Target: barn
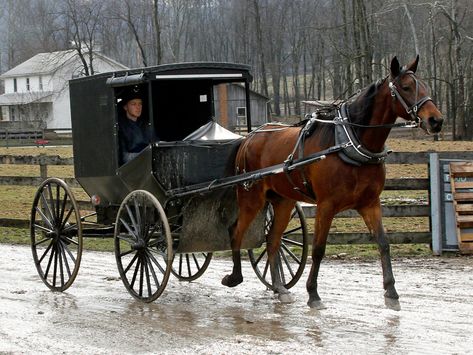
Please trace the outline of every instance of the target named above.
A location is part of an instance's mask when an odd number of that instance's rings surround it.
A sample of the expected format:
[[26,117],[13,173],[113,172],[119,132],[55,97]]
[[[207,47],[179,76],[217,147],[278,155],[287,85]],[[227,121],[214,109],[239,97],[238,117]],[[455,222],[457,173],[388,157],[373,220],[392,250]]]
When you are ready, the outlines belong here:
[[[227,83],[216,86],[214,90],[215,112],[215,121],[229,130],[238,132],[242,130],[246,130],[246,120],[247,114],[246,109],[245,88],[241,85],[233,83]],[[250,90],[251,123],[254,128],[268,122],[270,117],[268,107],[270,99],[254,91]]]

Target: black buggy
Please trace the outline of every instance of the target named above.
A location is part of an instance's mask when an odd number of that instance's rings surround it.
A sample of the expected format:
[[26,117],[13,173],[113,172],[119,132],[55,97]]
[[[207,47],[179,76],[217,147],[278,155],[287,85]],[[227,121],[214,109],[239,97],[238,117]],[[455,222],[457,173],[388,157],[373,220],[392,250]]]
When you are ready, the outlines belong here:
[[[132,296],[145,302],[150,302],[158,298],[165,288],[171,273],[181,280],[193,281],[204,273],[215,251],[230,250],[230,228],[237,216],[235,185],[251,182],[267,175],[282,172],[281,166],[248,174],[234,175],[234,161],[237,150],[243,138],[225,129],[216,122],[218,114],[231,98],[219,93],[223,85],[236,84],[244,89],[243,105],[246,109],[246,129],[251,132],[250,83],[252,79],[248,66],[229,63],[183,63],[102,74],[71,80],[70,89],[75,177],[89,197],[94,207],[77,201],[73,189],[60,179],[48,178],[39,187],[34,199],[31,215],[31,240],[34,261],[41,279],[53,291],[64,291],[74,282],[80,266],[84,237],[113,237],[116,261],[121,279]],[[139,89],[143,94],[143,117],[161,140],[151,144],[132,160],[123,165],[118,140],[121,93],[130,88]],[[290,288],[299,280],[305,266],[308,250],[308,239],[305,220],[301,207],[297,204],[292,221],[283,237],[279,253],[279,264],[285,287]],[[272,221],[271,205],[266,207],[247,233],[243,247],[248,250],[250,261],[258,277],[267,287],[273,288],[266,257],[265,235]]]

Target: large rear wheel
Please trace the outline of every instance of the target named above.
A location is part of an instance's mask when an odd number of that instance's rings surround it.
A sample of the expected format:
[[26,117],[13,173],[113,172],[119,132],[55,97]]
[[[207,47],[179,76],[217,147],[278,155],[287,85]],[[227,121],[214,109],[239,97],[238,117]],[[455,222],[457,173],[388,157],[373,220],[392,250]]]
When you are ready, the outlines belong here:
[[47,178],[39,187],[35,195],[31,212],[30,227],[31,247],[36,268],[43,282],[53,291],[63,291],[70,287],[76,278],[80,265],[83,245],[81,220],[79,208],[72,192],[65,182],[56,178]]
[[166,287],[172,267],[173,253],[171,234],[167,218],[161,205],[154,195],[144,190],[137,190],[130,193],[123,201],[117,214],[114,237],[115,253],[119,273],[128,292],[135,298],[144,302],[152,302],[160,296]]
[[[303,272],[307,260],[309,245],[309,239],[305,217],[302,208],[298,202],[292,212],[291,221],[282,236],[280,247],[277,254],[276,264],[279,269],[284,287],[288,289],[294,286],[300,278]],[[264,242],[260,248],[247,251],[250,259],[251,264],[257,276],[268,288],[273,289],[273,284],[269,267],[267,251],[267,242]],[[269,205],[266,213],[265,224],[265,230],[266,238],[273,221],[274,215],[271,205]]]

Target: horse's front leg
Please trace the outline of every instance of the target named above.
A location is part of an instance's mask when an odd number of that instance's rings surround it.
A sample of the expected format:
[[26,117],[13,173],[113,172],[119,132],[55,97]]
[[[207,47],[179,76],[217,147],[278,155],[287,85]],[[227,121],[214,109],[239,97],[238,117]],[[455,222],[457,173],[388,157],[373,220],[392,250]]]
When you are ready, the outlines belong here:
[[243,238],[246,231],[265,203],[265,199],[263,198],[261,193],[251,193],[242,189],[237,196],[239,206],[239,210],[237,219],[230,229],[233,266],[232,273],[225,276],[221,281],[223,285],[230,287],[234,287],[241,283],[243,279],[241,268],[241,256],[240,251]]
[[309,294],[309,299],[307,304],[312,308],[321,309],[325,308],[318,293],[318,286],[317,281],[320,265],[325,253],[327,239],[332,222],[335,214],[332,208],[321,203],[319,203],[317,207],[317,212],[315,222],[315,227],[312,251],[312,264],[306,287]]
[[381,204],[379,198],[377,201],[369,206],[359,210],[359,212],[363,218],[371,234],[375,237],[380,254],[383,274],[383,284],[385,291],[385,303],[387,307],[396,310],[400,310],[399,296],[395,288],[395,281],[392,269],[390,253],[390,246],[382,222]]
[[274,293],[277,293],[280,301],[284,303],[289,303],[293,301],[289,291],[285,287],[281,275],[281,261],[279,251],[282,236],[291,218],[292,211],[296,202],[289,200],[278,199],[277,201],[273,201],[272,203],[274,214],[272,223],[268,234],[267,241],[268,262],[269,262]]

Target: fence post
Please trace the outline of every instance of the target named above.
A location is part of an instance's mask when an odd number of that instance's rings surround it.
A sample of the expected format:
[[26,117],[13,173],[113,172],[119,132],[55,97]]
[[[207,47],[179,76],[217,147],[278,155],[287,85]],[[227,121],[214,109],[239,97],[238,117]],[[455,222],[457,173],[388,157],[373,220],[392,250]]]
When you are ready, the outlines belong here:
[[46,155],[43,153],[41,153],[39,158],[40,170],[40,176],[42,179],[43,180],[47,179],[47,165],[44,158]]

